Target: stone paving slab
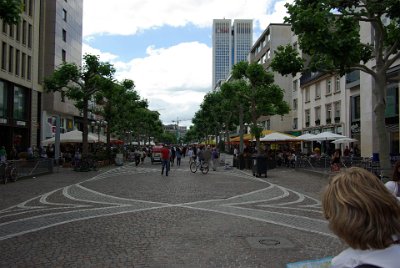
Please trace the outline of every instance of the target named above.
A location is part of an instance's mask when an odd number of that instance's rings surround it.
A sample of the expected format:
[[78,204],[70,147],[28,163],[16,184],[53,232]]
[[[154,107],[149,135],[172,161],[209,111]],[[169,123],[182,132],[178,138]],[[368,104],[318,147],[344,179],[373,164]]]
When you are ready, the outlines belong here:
[[[187,162],[184,158],[180,167],[173,166],[169,177],[160,176],[161,166],[146,163],[137,167],[128,162],[122,167],[109,167],[97,172],[77,172],[61,169],[56,173],[0,186],[0,220],[0,246],[8,249],[0,256],[0,267],[273,267],[285,267],[286,263],[310,259],[317,259],[335,255],[345,247],[329,230],[321,214],[320,192],[327,182],[328,177],[305,174],[292,169],[273,169],[268,174],[268,178],[256,178],[248,171],[220,167],[206,175],[190,173]],[[288,241],[293,247],[271,246],[266,242],[278,240]],[[264,244],[254,245],[254,241],[264,241]]]

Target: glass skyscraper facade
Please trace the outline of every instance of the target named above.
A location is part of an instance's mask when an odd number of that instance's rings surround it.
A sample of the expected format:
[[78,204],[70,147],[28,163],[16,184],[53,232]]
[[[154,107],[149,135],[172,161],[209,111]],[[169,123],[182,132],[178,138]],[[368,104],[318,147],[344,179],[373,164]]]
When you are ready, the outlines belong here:
[[213,19],[213,29],[212,40],[213,50],[212,87],[213,90],[219,83],[227,78],[233,65],[241,61],[247,61],[249,52],[251,51],[253,33],[252,20],[234,20],[232,25],[232,19]]

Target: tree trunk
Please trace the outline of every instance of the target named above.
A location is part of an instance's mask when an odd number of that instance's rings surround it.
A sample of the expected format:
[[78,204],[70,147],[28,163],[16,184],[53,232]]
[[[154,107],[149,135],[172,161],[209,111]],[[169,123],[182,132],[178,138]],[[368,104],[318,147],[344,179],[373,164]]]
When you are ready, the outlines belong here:
[[391,164],[389,154],[389,140],[388,135],[386,129],[385,119],[386,99],[386,74],[383,70],[383,72],[379,72],[375,81],[375,88],[373,89],[373,93],[376,99],[376,104],[374,108],[375,118],[375,125],[378,137],[380,167],[383,175],[389,177],[391,172]]
[[244,148],[243,141],[243,126],[244,122],[243,122],[244,117],[243,106],[241,103],[239,106],[239,131],[240,139],[239,152],[242,153],[243,153]]
[[88,148],[88,99],[85,98],[83,101],[83,120],[82,139],[82,156],[83,158],[88,156],[89,151]]

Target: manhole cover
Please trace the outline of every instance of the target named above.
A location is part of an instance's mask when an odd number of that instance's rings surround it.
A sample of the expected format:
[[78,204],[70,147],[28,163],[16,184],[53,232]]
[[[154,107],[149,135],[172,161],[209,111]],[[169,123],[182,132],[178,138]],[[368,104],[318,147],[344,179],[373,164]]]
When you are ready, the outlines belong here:
[[249,243],[251,247],[259,249],[283,248],[293,248],[294,244],[285,238],[279,237],[249,237],[247,238],[246,239],[248,243]]

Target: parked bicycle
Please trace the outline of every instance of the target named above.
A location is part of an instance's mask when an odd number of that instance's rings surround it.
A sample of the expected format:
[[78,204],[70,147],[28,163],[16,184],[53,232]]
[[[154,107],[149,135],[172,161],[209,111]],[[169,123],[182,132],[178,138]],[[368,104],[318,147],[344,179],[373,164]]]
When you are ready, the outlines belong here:
[[97,171],[97,163],[94,159],[90,157],[87,157],[80,160],[75,162],[74,170],[77,171],[85,172],[93,170],[93,171]]
[[195,161],[190,164],[190,169],[192,173],[196,173],[199,168],[200,170],[203,174],[207,174],[209,170],[209,164],[207,162],[201,161]]
[[0,163],[0,177],[2,180],[5,185],[8,181],[16,182],[14,181],[17,181],[17,170],[13,162],[11,161],[8,161]]

